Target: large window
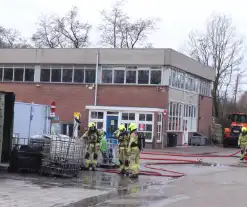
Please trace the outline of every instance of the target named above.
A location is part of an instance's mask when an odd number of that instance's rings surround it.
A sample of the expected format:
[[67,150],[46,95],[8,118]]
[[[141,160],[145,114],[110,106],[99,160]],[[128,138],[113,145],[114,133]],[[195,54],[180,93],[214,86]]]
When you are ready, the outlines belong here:
[[151,71],[150,80],[150,84],[161,84],[161,77],[162,73],[161,70],[151,70],[150,73]]
[[85,69],[85,83],[95,83],[96,71],[95,69]]
[[69,83],[71,83],[73,80],[73,68],[68,68],[64,67],[62,71],[62,82]]
[[24,68],[14,68],[14,81],[23,81],[24,77]]
[[203,80],[201,80],[200,83],[200,94],[206,96],[211,96],[211,82]]
[[74,83],[84,83],[84,69],[75,69],[74,72]]
[[146,138],[148,140],[152,140],[153,130],[153,114],[140,113],[139,115],[138,126],[138,131],[143,134]]
[[157,130],[157,141],[159,144],[162,140],[162,124],[163,114],[161,113],[158,114]]
[[151,67],[143,69],[144,68],[139,68],[135,66],[124,67],[102,66],[102,70],[101,83],[110,84],[145,84],[143,85],[152,84],[154,85],[161,84],[161,81],[162,71],[160,67]]
[[0,81],[2,81],[2,80],[3,76],[2,78],[3,74],[3,69],[4,68],[0,67]]
[[13,68],[11,67],[5,68],[4,66],[4,70],[3,81],[13,81],[13,76],[14,72],[13,74]]
[[171,131],[181,131],[182,129],[182,104],[178,102],[169,102],[169,108],[168,125],[168,130]]
[[50,82],[51,74],[51,70],[47,68],[41,68],[40,81],[43,82]]
[[123,70],[114,70],[114,83],[119,84],[123,84],[125,79],[125,71]]
[[95,67],[79,65],[41,65],[41,69],[40,80],[42,82],[49,82],[58,83],[62,82],[67,83],[95,83],[96,71]]
[[24,81],[29,82],[33,82],[34,80],[34,66],[32,65],[1,65],[0,68],[0,81],[9,81],[22,82]]
[[55,68],[51,70],[51,82],[61,82],[61,72],[62,72],[61,68],[59,69],[55,69]]
[[28,67],[26,67],[25,70],[25,77],[24,81],[31,82],[35,81],[34,80],[34,68]]
[[149,84],[149,76],[150,76],[149,72],[151,71],[147,70],[138,70],[138,84]]
[[196,132],[197,130],[197,107],[193,105],[185,104],[184,107],[184,115],[183,113],[184,119],[184,125],[185,123],[184,130],[185,130],[193,132]]
[[109,69],[109,71],[107,68],[106,70],[102,70],[102,83],[112,83],[113,81],[113,70]]
[[100,111],[91,111],[90,114],[90,118],[89,122],[93,122],[97,124],[96,125],[97,129],[102,129],[103,127],[104,116],[104,112]]
[[129,113],[125,112],[127,113],[122,113],[122,121],[129,121],[133,122],[135,119],[135,113]]
[[185,76],[183,72],[178,71],[174,70],[172,70],[170,71],[169,80],[169,85],[173,87],[183,89],[184,87]]
[[136,77],[137,71],[135,70],[126,70],[126,75],[125,80],[126,84],[136,84]]

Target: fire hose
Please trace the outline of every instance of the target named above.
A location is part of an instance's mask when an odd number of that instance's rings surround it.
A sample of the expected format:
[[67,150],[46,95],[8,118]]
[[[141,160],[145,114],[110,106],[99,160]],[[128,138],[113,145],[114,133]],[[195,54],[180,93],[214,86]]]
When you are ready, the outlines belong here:
[[[158,176],[175,178],[179,178],[185,176],[185,173],[180,172],[171,170],[169,170],[159,167],[154,167],[154,165],[169,165],[190,164],[199,164],[202,162],[199,160],[195,160],[172,158],[158,158],[142,157],[139,159],[144,160],[161,161],[163,162],[154,162],[146,163],[145,162],[144,167],[153,171],[142,170],[140,171],[140,175],[153,176]],[[161,156],[180,157],[186,157],[190,158],[194,157],[199,158],[222,158],[233,157],[237,155],[240,151],[239,149],[237,152],[227,155],[205,155],[185,154],[180,154],[153,152],[142,152],[142,155],[150,155]],[[106,170],[104,170],[104,172],[109,173],[118,173],[118,170],[110,169]]]

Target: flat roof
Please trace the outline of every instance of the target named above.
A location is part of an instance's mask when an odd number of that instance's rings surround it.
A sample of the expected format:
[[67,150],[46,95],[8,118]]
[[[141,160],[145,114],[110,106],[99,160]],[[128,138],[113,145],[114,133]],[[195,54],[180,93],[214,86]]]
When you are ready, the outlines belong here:
[[97,53],[98,55],[98,60],[100,65],[141,65],[164,66],[173,67],[187,72],[209,80],[214,81],[216,73],[214,69],[203,64],[187,56],[172,49],[151,48],[135,49],[98,48],[79,48],[81,49],[73,48],[56,48],[58,49],[50,48],[39,49],[37,48],[25,48],[21,49],[0,49],[0,64],[84,64],[95,65],[97,61]]
[[127,107],[111,106],[100,106],[88,105],[87,104],[86,109],[93,110],[98,111],[96,110],[105,111],[122,111],[120,112],[124,111],[128,112],[132,111],[137,112],[164,112],[164,109],[158,108],[136,107]]

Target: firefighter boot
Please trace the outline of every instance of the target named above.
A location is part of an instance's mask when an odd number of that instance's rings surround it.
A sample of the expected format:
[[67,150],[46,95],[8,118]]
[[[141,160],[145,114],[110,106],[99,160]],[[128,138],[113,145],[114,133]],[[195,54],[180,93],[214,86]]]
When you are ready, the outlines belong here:
[[240,161],[244,160],[244,155],[245,157],[244,150],[241,150],[240,160],[242,160]]

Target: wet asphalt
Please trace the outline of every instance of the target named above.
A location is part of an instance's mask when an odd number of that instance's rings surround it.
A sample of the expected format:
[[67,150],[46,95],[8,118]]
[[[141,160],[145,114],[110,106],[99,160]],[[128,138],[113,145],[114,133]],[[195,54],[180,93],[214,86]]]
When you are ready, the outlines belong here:
[[[31,207],[105,207],[145,207],[188,206],[193,207],[194,200],[193,196],[200,193],[204,196],[201,197],[201,205],[207,203],[205,199],[207,195],[202,193],[207,191],[209,184],[216,190],[222,183],[227,187],[233,187],[233,183],[239,182],[240,176],[244,176],[246,169],[232,168],[225,165],[220,166],[196,165],[169,165],[164,166],[160,165],[159,167],[163,167],[170,170],[175,170],[186,173],[185,177],[177,179],[173,179],[166,177],[141,176],[137,179],[133,179],[115,174],[103,173],[99,168],[97,172],[87,171],[83,171],[78,178],[72,178],[46,177],[33,174],[24,173],[20,174],[11,174],[0,171],[0,206]],[[239,186],[234,186],[236,193]],[[236,179],[231,176],[236,173]],[[235,162],[235,158],[228,162]],[[189,206],[184,204],[190,203]],[[222,161],[228,160],[224,158]],[[214,179],[213,183],[210,181]]]

